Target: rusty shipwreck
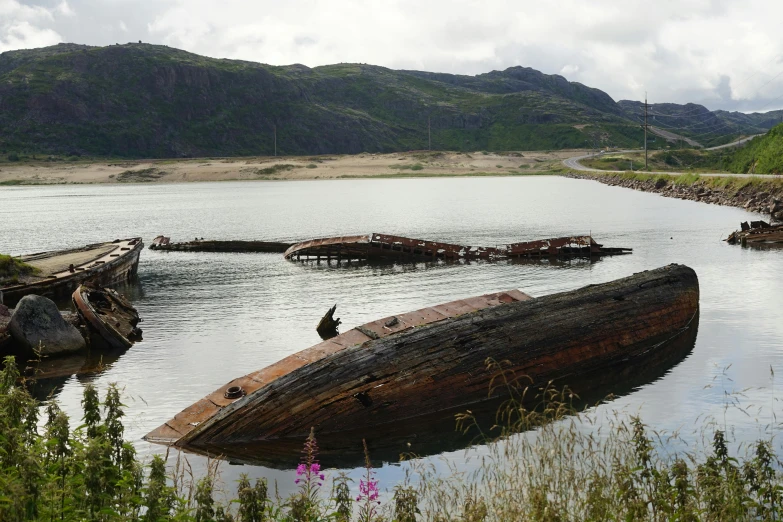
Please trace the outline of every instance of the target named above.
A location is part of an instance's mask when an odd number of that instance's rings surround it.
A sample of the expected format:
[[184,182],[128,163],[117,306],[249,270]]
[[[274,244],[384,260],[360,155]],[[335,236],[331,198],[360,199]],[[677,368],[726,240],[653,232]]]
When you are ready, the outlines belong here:
[[101,343],[112,349],[124,350],[130,348],[134,342],[141,340],[142,331],[138,326],[141,320],[137,311],[127,299],[113,289],[96,287],[91,285],[80,285],[72,295],[72,301],[80,317],[91,333],[89,339],[94,340],[100,339]]
[[284,253],[285,258],[291,260],[313,259],[318,260],[413,260],[420,261],[491,260],[560,257],[595,257],[627,254],[633,251],[629,248],[610,248],[598,243],[590,236],[570,236],[515,243],[492,247],[470,246],[425,240],[380,233],[323,238],[305,241],[291,245]]
[[743,246],[762,248],[769,247],[779,247],[783,246],[783,224],[772,225],[762,220],[757,221],[742,222],[739,230],[733,231],[725,241],[731,244],[739,244]]
[[142,238],[137,237],[88,245],[84,247],[60,251],[45,252],[21,256],[20,260],[36,268],[37,272],[33,275],[28,276],[16,283],[0,288],[6,305],[13,305],[26,295],[33,294],[54,298],[68,298],[84,281],[89,281],[97,285],[110,286],[131,280],[137,273],[140,254],[143,248]]
[[695,271],[683,265],[671,265],[606,283],[537,298],[530,297],[516,290],[460,300],[367,323],[288,357],[264,369],[233,380],[146,435],[147,440],[211,454],[227,454],[226,448],[306,437],[312,426],[320,434],[365,430],[486,401],[493,373],[486,369],[486,360],[507,361],[507,370],[531,378],[533,386],[551,381],[572,387],[578,393],[589,392],[595,375],[619,374],[646,364],[650,357],[662,357],[673,341],[695,328],[698,322],[699,288]]
[[249,240],[205,240],[202,238],[196,238],[192,241],[180,242],[171,242],[170,238],[162,235],[154,238],[148,248],[152,250],[182,252],[209,252],[232,253],[284,253],[287,249],[291,247],[292,243],[288,242]]

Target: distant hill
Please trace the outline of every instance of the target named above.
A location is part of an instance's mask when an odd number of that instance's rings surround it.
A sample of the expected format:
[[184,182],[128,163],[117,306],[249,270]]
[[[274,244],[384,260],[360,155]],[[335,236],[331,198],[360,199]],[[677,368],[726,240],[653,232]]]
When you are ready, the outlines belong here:
[[[783,111],[779,110],[765,113],[757,113],[747,114],[738,112],[718,111],[710,111],[704,106],[691,103],[683,105],[667,103],[652,104],[648,110],[648,123],[665,131],[669,131],[692,139],[707,147],[731,142],[742,136],[764,133],[773,126],[783,121]],[[642,123],[644,111],[642,102],[622,100],[617,103],[629,119]]]
[[[381,152],[428,148],[428,128],[431,124],[432,148],[456,150],[534,150],[601,146],[640,147],[643,139],[632,102],[615,103],[605,92],[521,66],[474,76],[395,70],[365,64],[340,64],[311,68],[302,65],[274,66],[236,60],[214,59],[159,45],[133,44],[98,47],[62,44],[40,49],[13,51],[0,54],[0,151],[131,157],[272,155],[276,128],[278,154],[303,154]],[[685,122],[726,122],[747,117],[750,126],[770,128],[775,119],[709,111],[702,107]],[[656,122],[664,129],[679,116]]]

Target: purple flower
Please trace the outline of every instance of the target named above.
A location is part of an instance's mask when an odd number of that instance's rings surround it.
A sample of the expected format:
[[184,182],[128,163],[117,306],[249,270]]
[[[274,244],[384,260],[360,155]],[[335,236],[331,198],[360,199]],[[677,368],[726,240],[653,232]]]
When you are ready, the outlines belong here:
[[307,468],[306,464],[302,464],[299,464],[296,471],[297,476],[300,476],[306,473],[307,472]]
[[[313,462],[310,466],[310,472],[314,474],[317,474],[320,470],[320,464],[317,462]],[[304,464],[303,464],[299,466],[304,466]]]

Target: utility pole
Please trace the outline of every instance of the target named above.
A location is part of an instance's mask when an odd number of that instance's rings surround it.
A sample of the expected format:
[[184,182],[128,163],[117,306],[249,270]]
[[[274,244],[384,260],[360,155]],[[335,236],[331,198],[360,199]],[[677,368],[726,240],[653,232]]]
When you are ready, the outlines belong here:
[[648,170],[648,136],[647,138],[648,130],[648,111],[647,94],[645,94],[645,103],[644,107],[645,111],[644,136],[645,142],[645,170]]
[[274,155],[276,158],[277,154],[276,137],[276,125],[273,126],[274,132]]

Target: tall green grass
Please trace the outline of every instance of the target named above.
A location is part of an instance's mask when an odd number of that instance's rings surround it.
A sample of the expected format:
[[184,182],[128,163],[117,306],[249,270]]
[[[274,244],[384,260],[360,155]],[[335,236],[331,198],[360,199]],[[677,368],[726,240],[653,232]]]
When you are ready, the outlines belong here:
[[[252,482],[243,474],[228,500],[222,500],[217,461],[210,462],[203,476],[195,476],[182,453],[168,470],[160,456],[141,464],[132,445],[124,437],[124,410],[118,385],[110,385],[101,404],[96,388],[85,385],[81,419],[73,423],[53,400],[39,405],[18,382],[19,374],[12,358],[6,358],[0,377],[0,521],[91,521],[302,522],[358,520],[362,522],[467,521],[740,521],[779,520],[783,491],[779,461],[770,440],[758,440],[745,455],[733,455],[726,431],[704,421],[701,433],[711,441],[705,446],[672,451],[671,436],[652,431],[637,417],[618,414],[598,424],[596,416],[573,407],[575,396],[566,389],[528,390],[491,361],[490,365],[511,397],[498,411],[495,426],[480,426],[469,411],[456,419],[458,429],[481,434],[476,441],[487,444],[478,466],[469,473],[456,468],[447,473],[424,461],[410,461],[408,477],[402,485],[380,484],[367,455],[365,470],[358,484],[342,472],[333,477],[331,488],[325,487],[326,474],[319,464],[315,432],[306,439],[295,477],[298,490],[284,499],[263,479]],[[381,488],[392,491],[387,500],[381,501]]]

